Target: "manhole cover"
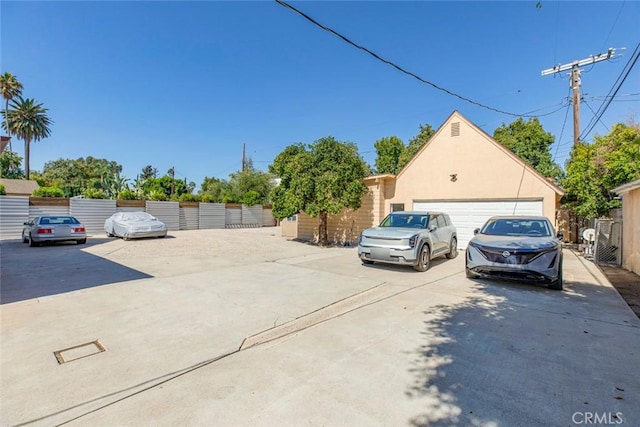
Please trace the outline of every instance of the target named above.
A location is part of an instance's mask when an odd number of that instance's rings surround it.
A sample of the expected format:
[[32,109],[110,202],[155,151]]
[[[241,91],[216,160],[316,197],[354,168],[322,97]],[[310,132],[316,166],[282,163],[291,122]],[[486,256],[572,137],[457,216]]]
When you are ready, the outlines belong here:
[[97,340],[87,343],[78,345],[61,350],[55,351],[53,352],[59,364],[63,364],[86,357],[106,351],[105,347]]

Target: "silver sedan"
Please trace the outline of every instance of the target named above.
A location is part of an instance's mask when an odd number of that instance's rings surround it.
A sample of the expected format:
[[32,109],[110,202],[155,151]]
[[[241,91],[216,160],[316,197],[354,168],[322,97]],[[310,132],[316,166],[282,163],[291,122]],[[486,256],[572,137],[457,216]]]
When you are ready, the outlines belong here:
[[36,246],[44,243],[53,242],[74,241],[78,244],[85,244],[87,240],[86,228],[73,216],[53,216],[42,216],[36,217],[25,223],[22,232],[22,239],[23,243],[28,243],[30,247]]

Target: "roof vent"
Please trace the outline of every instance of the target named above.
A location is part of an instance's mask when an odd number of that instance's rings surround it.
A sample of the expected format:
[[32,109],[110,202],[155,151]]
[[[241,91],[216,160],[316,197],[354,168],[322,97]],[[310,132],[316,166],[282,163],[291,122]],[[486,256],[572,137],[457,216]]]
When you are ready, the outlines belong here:
[[454,137],[460,136],[460,122],[455,122],[451,123],[451,136]]

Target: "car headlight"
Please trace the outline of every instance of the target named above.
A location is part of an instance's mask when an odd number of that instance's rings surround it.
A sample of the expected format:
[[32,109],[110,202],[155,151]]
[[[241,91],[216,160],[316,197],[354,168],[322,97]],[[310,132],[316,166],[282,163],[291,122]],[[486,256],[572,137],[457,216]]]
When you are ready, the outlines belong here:
[[419,234],[415,234],[409,238],[409,246],[412,248],[414,248],[418,240],[419,236]]

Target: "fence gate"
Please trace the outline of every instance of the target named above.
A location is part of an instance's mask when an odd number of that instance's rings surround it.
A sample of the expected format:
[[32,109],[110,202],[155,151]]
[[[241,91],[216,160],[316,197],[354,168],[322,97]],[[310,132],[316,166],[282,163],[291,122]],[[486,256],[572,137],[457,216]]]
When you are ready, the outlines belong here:
[[609,219],[598,219],[596,222],[595,253],[595,262],[600,265],[604,264],[608,265],[621,266],[622,226],[622,221]]

